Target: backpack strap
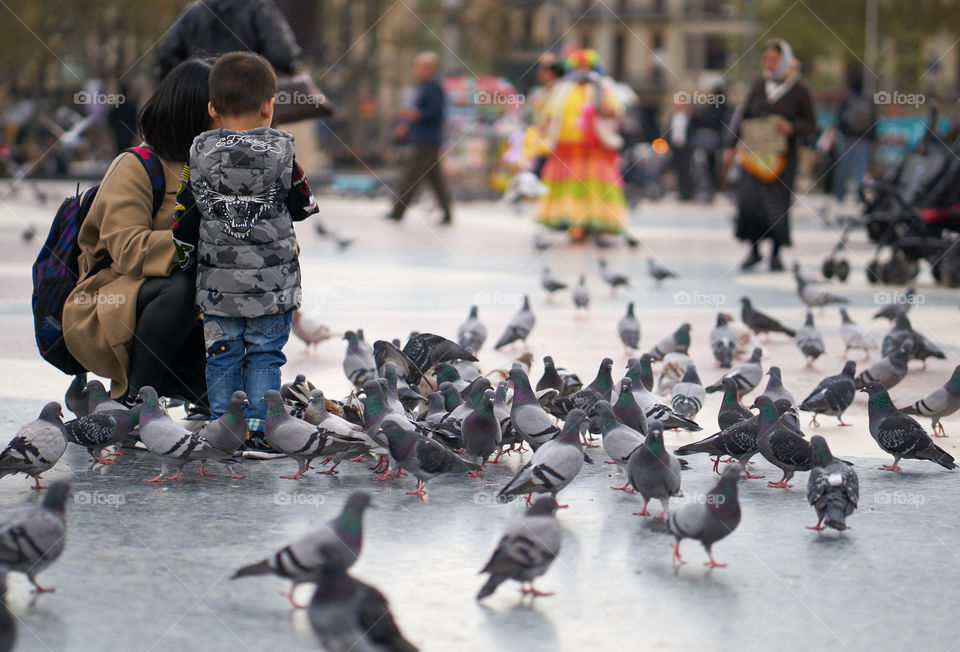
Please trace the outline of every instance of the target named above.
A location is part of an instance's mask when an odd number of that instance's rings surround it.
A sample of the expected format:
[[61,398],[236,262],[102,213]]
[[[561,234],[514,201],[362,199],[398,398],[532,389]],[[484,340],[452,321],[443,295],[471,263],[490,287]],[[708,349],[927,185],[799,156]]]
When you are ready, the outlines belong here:
[[[147,173],[151,184],[152,196],[152,215],[156,216],[160,209],[165,198],[166,190],[166,180],[164,170],[159,158],[151,148],[147,147],[136,146],[123,150],[133,154],[140,161]],[[110,266],[113,261],[109,255],[105,255],[92,266],[85,278],[89,278]]]

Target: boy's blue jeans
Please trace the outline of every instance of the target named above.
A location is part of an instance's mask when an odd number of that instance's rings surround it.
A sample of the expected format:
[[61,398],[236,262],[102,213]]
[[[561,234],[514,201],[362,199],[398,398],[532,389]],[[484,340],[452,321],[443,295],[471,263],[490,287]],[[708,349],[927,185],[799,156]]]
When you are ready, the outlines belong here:
[[261,401],[266,390],[280,390],[280,368],[286,361],[282,349],[288,338],[291,325],[291,312],[250,318],[204,315],[204,335],[207,354],[206,363],[206,376],[208,397],[211,410],[211,418],[216,419],[224,414],[234,391],[243,390],[247,395],[250,404],[245,413],[250,430],[260,432],[264,430],[265,406]]

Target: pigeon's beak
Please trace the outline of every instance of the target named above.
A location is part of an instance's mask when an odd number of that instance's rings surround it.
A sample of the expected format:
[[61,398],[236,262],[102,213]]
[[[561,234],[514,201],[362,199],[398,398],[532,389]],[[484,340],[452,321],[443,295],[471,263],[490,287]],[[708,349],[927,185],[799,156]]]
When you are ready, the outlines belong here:
[[244,407],[248,407],[252,404],[251,403],[250,401],[245,399],[243,402]]
[[756,409],[757,407],[757,405],[755,401],[753,404],[749,406],[749,409]]
[[857,391],[865,393],[867,393],[867,388],[865,387],[858,389]]

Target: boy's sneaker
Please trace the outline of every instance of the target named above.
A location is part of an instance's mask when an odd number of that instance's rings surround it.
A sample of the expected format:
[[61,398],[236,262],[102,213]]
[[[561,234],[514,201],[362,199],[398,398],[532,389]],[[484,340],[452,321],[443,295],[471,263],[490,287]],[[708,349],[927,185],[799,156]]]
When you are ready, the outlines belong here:
[[285,456],[283,454],[275,452],[264,439],[263,433],[259,432],[251,432],[249,437],[244,446],[243,457],[255,459],[272,459]]

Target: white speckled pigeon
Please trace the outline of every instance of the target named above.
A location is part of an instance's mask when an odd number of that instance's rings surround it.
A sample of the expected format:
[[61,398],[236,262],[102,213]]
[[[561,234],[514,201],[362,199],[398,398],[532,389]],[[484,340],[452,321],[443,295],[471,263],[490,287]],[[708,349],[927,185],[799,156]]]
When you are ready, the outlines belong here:
[[489,560],[480,572],[489,574],[487,581],[477,594],[478,601],[492,594],[500,584],[511,579],[521,583],[522,595],[542,596],[551,595],[536,590],[533,586],[533,581],[546,572],[559,552],[562,539],[561,531],[555,517],[557,503],[553,497],[541,496],[533,503],[522,516],[510,523]]
[[22,426],[0,455],[0,478],[21,472],[35,480],[34,489],[46,489],[40,483],[40,475],[53,467],[63,455],[67,447],[67,434],[61,419],[62,413],[60,403],[50,402],[44,406],[38,418]]
[[811,438],[812,464],[807,489],[807,501],[815,508],[818,518],[818,524],[807,528],[820,531],[827,527],[842,531],[847,529],[845,518],[856,509],[859,498],[859,487],[858,476],[851,466],[833,457],[825,439],[821,436],[816,435]]
[[842,420],[843,413],[853,402],[856,392],[854,377],[856,373],[856,362],[847,360],[840,374],[830,376],[822,380],[810,393],[799,406],[800,410],[814,413],[810,424],[819,425],[816,420],[817,414],[824,414],[837,417],[841,426],[851,426]]
[[69,441],[85,447],[91,455],[91,461],[98,463],[112,465],[116,462],[103,456],[103,449],[109,446],[119,446],[139,423],[139,417],[141,406],[137,405],[131,409],[113,410],[96,412],[65,423],[64,425]]

